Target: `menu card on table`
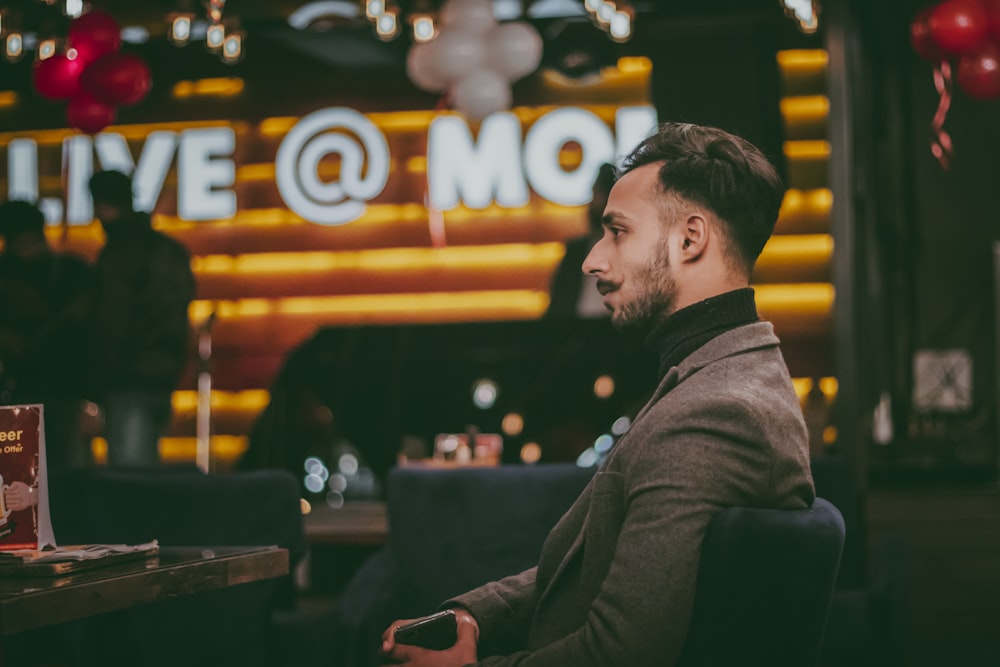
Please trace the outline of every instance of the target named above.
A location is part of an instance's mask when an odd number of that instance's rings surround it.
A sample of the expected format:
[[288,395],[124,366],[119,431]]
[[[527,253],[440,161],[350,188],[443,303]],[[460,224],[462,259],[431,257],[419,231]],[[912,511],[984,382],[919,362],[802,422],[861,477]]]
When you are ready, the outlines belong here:
[[12,406],[0,406],[0,550],[37,549],[56,546],[49,514],[43,411],[43,405],[16,405]]

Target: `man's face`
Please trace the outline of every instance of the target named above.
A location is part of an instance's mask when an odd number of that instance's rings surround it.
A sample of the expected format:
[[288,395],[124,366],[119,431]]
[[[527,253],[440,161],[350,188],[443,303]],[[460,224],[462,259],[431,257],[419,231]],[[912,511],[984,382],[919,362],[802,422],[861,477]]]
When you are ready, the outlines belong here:
[[652,164],[633,170],[620,179],[611,190],[604,216],[604,233],[583,263],[583,272],[598,277],[598,288],[602,295],[604,304],[611,312],[612,323],[619,329],[644,335],[674,310],[677,286],[670,264],[667,240],[668,234],[658,199],[662,196],[658,184],[658,164]]

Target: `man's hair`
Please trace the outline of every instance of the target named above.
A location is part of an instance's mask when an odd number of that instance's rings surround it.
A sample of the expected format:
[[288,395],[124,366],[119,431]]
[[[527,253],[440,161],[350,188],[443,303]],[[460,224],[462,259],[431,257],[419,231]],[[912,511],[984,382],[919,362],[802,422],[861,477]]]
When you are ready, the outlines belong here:
[[120,171],[106,170],[97,172],[92,176],[89,182],[89,188],[94,202],[109,204],[129,211],[133,210],[133,195],[131,178]]
[[41,210],[34,204],[20,200],[9,200],[0,205],[0,235],[9,240],[26,233],[30,233],[44,235],[44,216]]
[[716,128],[683,123],[663,123],[657,132],[638,145],[623,161],[623,174],[646,165],[659,163],[659,184],[664,193],[676,195],[687,201],[706,208],[722,222],[737,262],[749,276],[761,251],[774,230],[785,189],[775,168],[757,148],[742,138]]

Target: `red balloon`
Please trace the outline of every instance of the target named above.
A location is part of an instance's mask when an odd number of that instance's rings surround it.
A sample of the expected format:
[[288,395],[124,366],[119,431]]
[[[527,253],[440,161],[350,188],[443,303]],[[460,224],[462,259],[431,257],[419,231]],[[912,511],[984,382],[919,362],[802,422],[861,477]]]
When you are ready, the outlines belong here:
[[72,21],[68,31],[68,48],[76,49],[81,57],[89,63],[106,54],[116,52],[120,46],[120,25],[109,15],[99,11],[92,11]]
[[78,129],[89,134],[95,134],[110,125],[115,121],[117,113],[115,107],[104,103],[97,99],[86,91],[82,91],[72,98],[67,106],[67,119],[71,127]]
[[127,53],[111,53],[103,56],[89,65],[84,72],[82,79],[83,88],[92,94],[99,100],[112,105],[130,105],[141,101],[150,90],[152,82],[150,69],[139,56]]
[[996,42],[1000,42],[1000,0],[981,0],[988,16],[989,34],[990,39]]
[[988,43],[976,53],[965,55],[959,58],[956,69],[956,78],[963,91],[972,98],[982,100],[990,100],[1000,98],[1000,46],[993,43]]
[[911,43],[916,53],[922,58],[929,61],[937,63],[942,59],[941,53],[937,45],[932,39],[928,23],[928,19],[932,9],[931,7],[925,7],[918,12],[911,23],[910,28],[910,35]]
[[947,0],[932,9],[928,19],[928,28],[932,38],[943,53],[950,55],[959,55],[976,50],[987,41],[989,34],[989,18],[985,8],[979,0]]
[[54,100],[59,100],[71,98],[79,92],[81,83],[82,74],[86,66],[85,62],[78,57],[71,58],[65,53],[58,53],[46,59],[37,61],[33,67],[33,79],[36,90],[44,97]]

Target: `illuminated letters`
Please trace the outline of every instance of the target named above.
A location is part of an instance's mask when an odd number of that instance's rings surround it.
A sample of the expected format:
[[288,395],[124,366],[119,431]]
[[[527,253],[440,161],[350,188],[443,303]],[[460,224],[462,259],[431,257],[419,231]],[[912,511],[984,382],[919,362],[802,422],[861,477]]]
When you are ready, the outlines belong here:
[[[431,122],[428,137],[428,177],[431,206],[443,210],[450,210],[462,203],[473,209],[484,209],[494,202],[504,207],[516,207],[528,204],[528,192],[525,181],[543,198],[563,206],[576,206],[590,202],[593,183],[601,163],[617,161],[656,128],[656,112],[652,106],[620,108],[616,115],[616,139],[603,121],[593,113],[579,108],[558,109],[543,116],[535,122],[525,138],[522,157],[519,120],[511,113],[498,113],[487,117],[482,123],[477,142],[473,142],[467,123],[458,116],[443,116]],[[572,171],[564,171],[559,162],[559,152],[569,142],[580,144],[583,161]]]
[[[538,118],[522,140],[521,120],[511,112],[495,113],[484,119],[475,139],[464,117],[449,114],[436,117],[428,127],[427,172],[430,207],[446,211],[461,205],[481,211],[495,203],[507,209],[528,205],[531,189],[547,200],[563,206],[580,206],[590,200],[593,181],[601,164],[627,153],[656,127],[656,111],[650,106],[618,108],[613,133],[602,118],[587,110],[569,107],[554,110]],[[93,207],[87,184],[95,168],[119,170],[133,175],[135,209],[149,212],[154,210],[176,155],[178,217],[192,221],[227,219],[235,217],[239,205],[234,191],[236,134],[230,126],[150,132],[135,160],[123,135],[101,132],[94,138],[76,133],[63,140],[62,155],[65,190],[65,211],[61,199],[48,197],[38,201],[48,222],[83,226],[93,221]],[[387,183],[391,160],[385,135],[365,116],[354,109],[335,107],[312,112],[297,122],[282,140],[275,159],[275,178],[279,193],[289,209],[310,222],[325,225],[345,225],[363,216],[368,202],[381,194]],[[6,147],[8,198],[35,201],[39,198],[38,147],[33,138],[11,139]],[[560,151],[570,142],[581,147],[581,162],[568,172],[560,165]],[[320,163],[333,153],[340,157],[340,177],[332,182],[320,179]]]
[[226,159],[222,156],[231,156],[235,147],[235,134],[231,128],[207,128],[185,131],[181,137],[178,152],[178,216],[187,220],[203,220],[232,218],[237,212],[236,194],[231,190],[214,188],[231,188],[235,181],[235,167],[231,158]]
[[[367,201],[381,193],[388,179],[390,158],[388,145],[380,130],[360,112],[346,108],[330,108],[311,113],[300,120],[285,137],[279,147],[275,162],[276,181],[282,199],[292,211],[309,221],[325,225],[340,225],[354,221],[364,213]],[[341,160],[339,181],[327,182],[320,180],[318,170],[323,158],[333,153],[338,154]],[[363,170],[367,155],[367,171]]]
[[429,128],[427,157],[430,200],[433,207],[443,210],[455,208],[461,200],[470,208],[483,209],[489,206],[495,197],[499,205],[512,208],[526,205],[530,198],[520,163],[521,123],[513,114],[503,112],[490,115],[482,122],[478,138],[478,144],[474,144],[467,122],[459,116],[444,116],[433,119]]

